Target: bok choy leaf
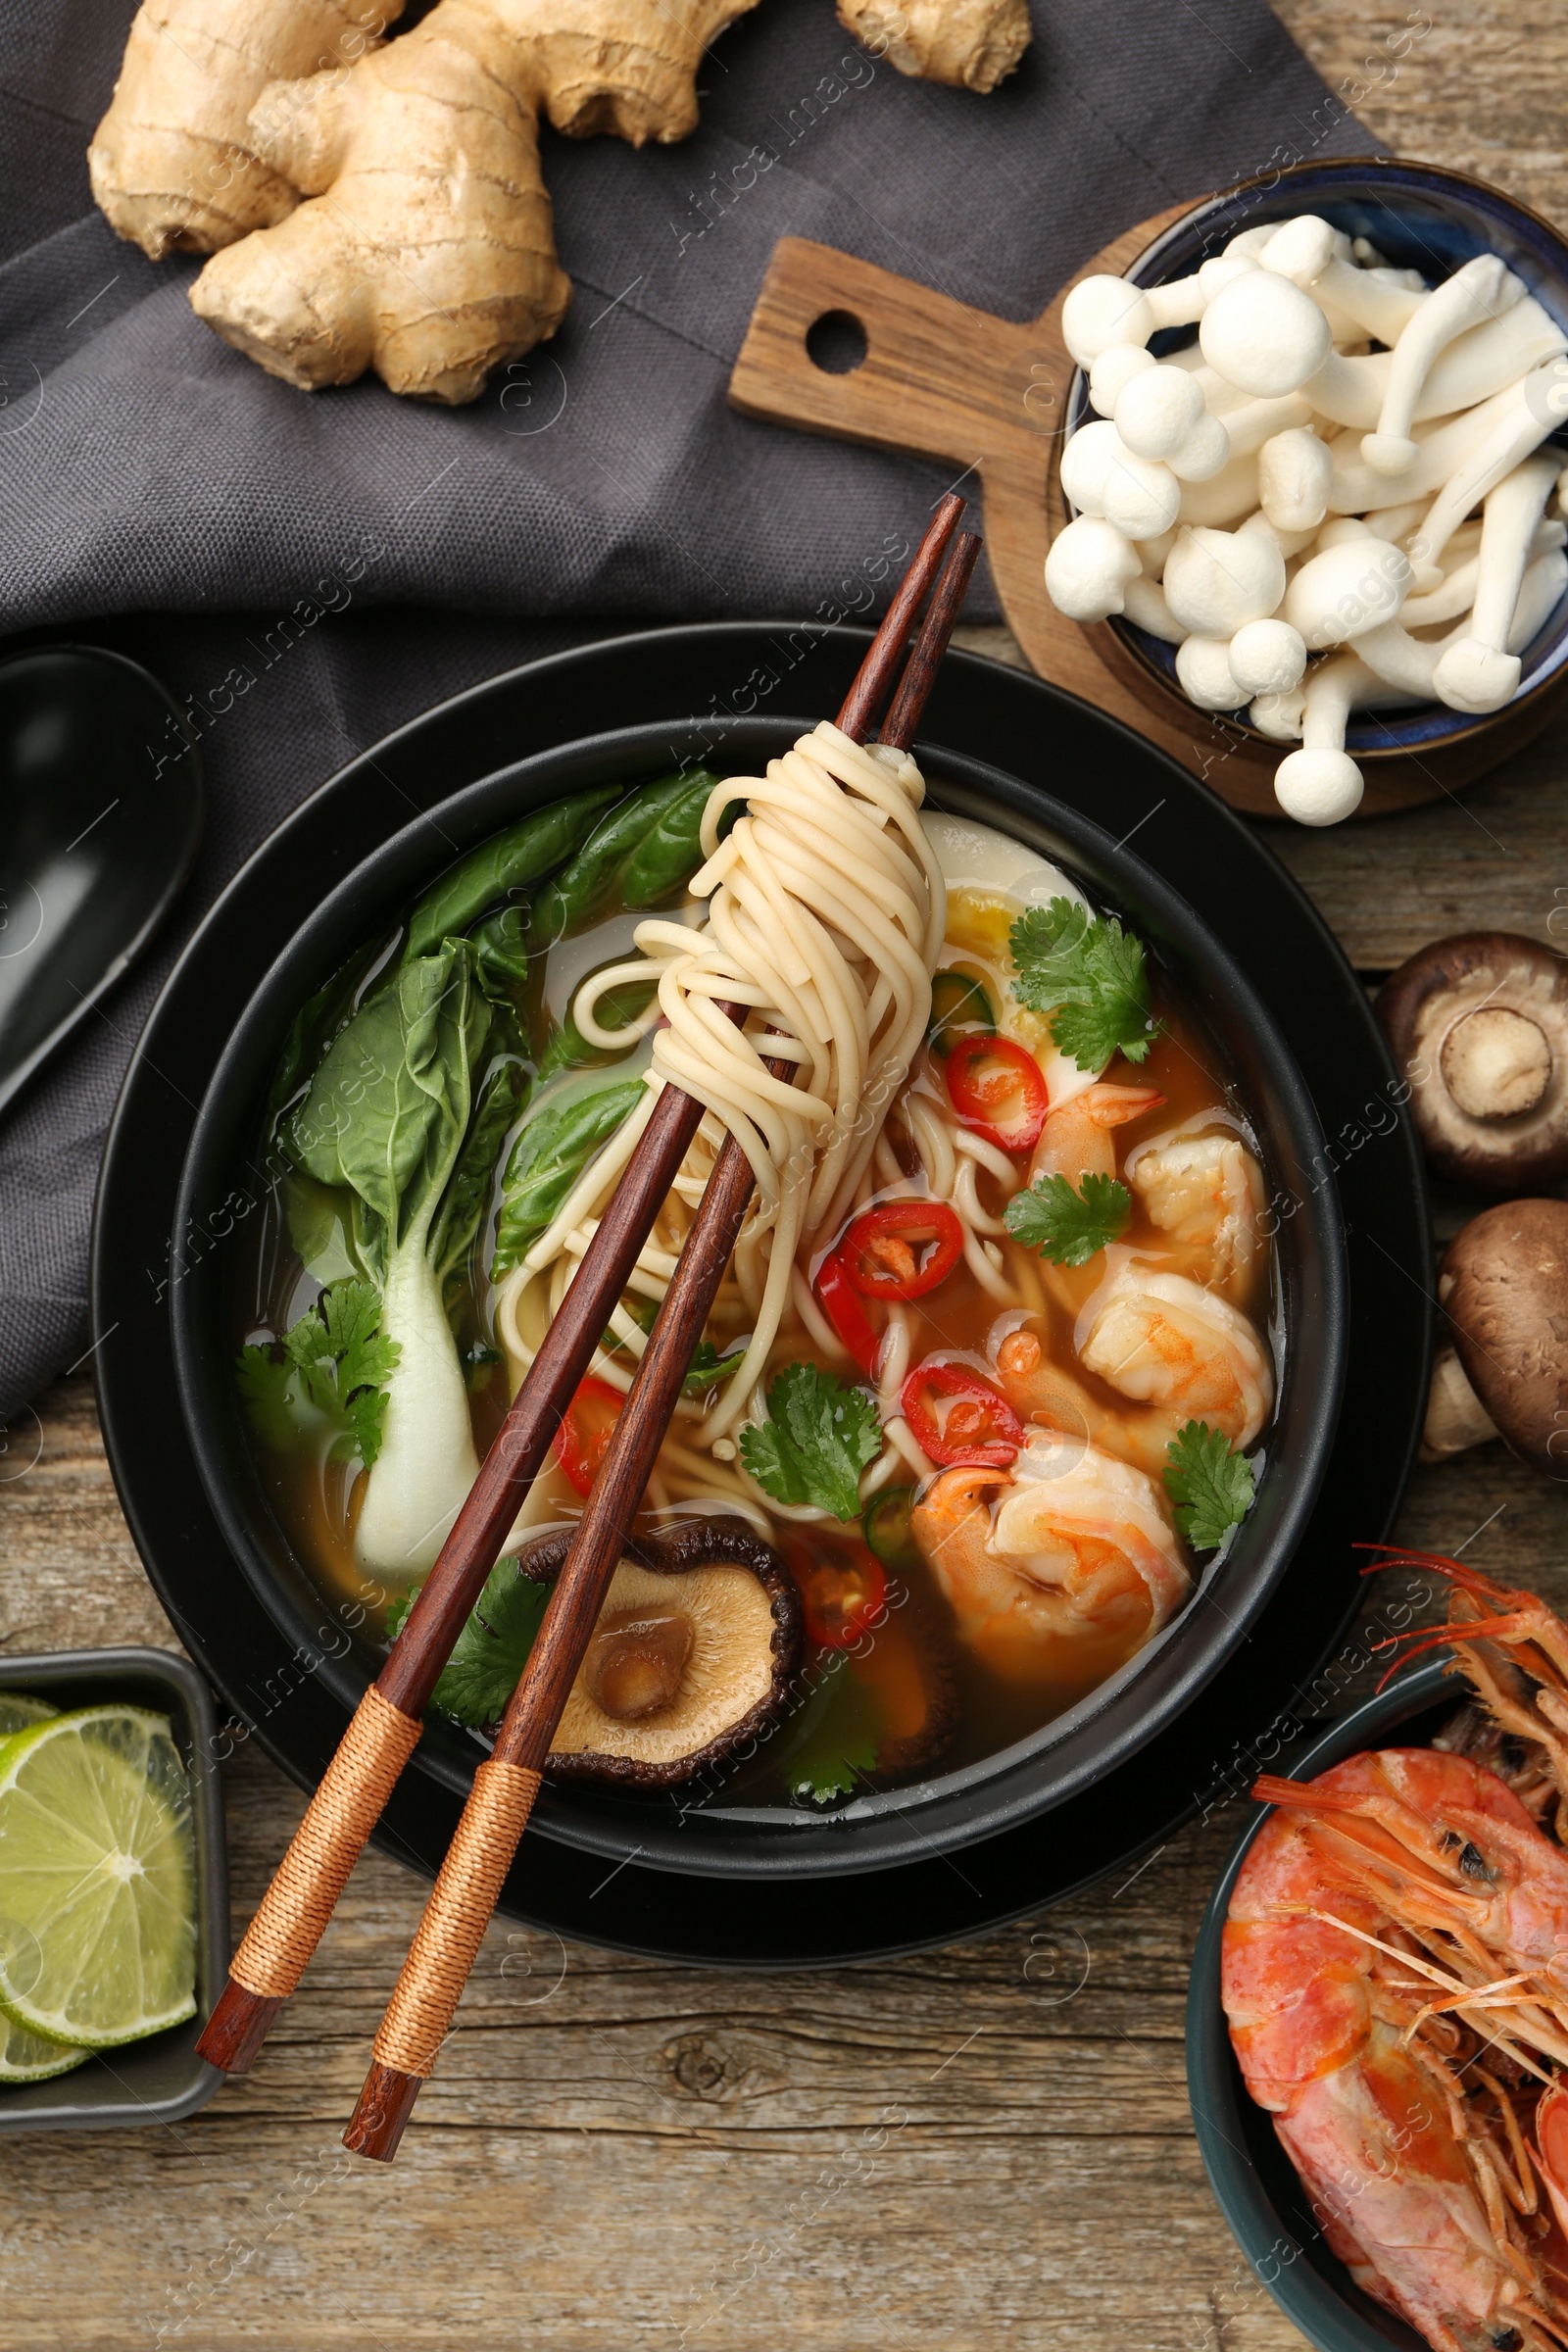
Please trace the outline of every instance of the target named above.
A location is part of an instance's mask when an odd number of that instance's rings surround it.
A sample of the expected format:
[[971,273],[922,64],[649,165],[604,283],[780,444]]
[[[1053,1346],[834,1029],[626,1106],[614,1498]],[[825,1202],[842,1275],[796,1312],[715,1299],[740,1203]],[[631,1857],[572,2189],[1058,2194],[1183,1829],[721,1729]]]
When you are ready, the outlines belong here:
[[482,991],[473,945],[451,937],[433,954],[406,962],[368,999],[326,1049],[303,1101],[283,1124],[281,1139],[300,1167],[320,1182],[350,1191],[356,1250],[382,1285],[380,1333],[399,1352],[387,1385],[386,1413],[357,1528],[356,1550],[362,1564],[383,1576],[410,1577],[429,1569],[477,1472],[464,1375],[444,1299],[445,1283],[472,1247],[505,1133],[521,1099],[524,1080],[514,1062],[486,1071],[496,1044],[511,1045],[511,1023]]

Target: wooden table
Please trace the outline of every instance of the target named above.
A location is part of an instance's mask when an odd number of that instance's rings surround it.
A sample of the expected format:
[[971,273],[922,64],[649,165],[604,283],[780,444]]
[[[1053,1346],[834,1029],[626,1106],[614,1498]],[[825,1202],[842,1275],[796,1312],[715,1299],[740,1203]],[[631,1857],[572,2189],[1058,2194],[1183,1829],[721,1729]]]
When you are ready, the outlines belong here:
[[[366,2344],[774,2352],[785,2343],[844,2352],[1034,2345],[1059,2352],[1279,2352],[1299,2341],[1241,2260],[1209,2196],[1188,2119],[1181,2013],[1195,1929],[1236,1821],[1233,1808],[1185,1833],[1137,1875],[1052,1915],[936,1954],[814,1976],[740,1979],[630,1961],[501,1926],[492,1932],[442,2065],[392,2172],[351,2161],[338,2145],[376,2021],[422,1902],[423,1884],[378,1854],[368,1857],[256,2073],[177,2130],[0,2141],[0,2340],[9,2352],[122,2352],[139,2343],[361,2352]],[[1269,829],[1370,980],[1437,933],[1486,922],[1559,941],[1568,915],[1568,722],[1561,721],[1507,773],[1413,816],[1318,835]],[[1428,0],[1431,24],[1396,65],[1378,44],[1401,25],[1332,0],[1275,0],[1281,15],[1332,83],[1377,80],[1358,111],[1391,146],[1476,170],[1568,219],[1568,162],[1559,143],[1568,35],[1552,0]],[[14,1431],[0,1473],[39,1451],[26,1474],[0,1479],[0,1650],[172,1640],[116,1505],[85,1380],[61,1382]],[[1416,1478],[1400,1533],[1568,1599],[1565,1500],[1494,1446]],[[252,1747],[240,1747],[226,1785],[237,1935],[302,1809],[297,1791]],[[1348,1696],[1368,1685],[1364,1654],[1348,1642],[1338,1667]]]

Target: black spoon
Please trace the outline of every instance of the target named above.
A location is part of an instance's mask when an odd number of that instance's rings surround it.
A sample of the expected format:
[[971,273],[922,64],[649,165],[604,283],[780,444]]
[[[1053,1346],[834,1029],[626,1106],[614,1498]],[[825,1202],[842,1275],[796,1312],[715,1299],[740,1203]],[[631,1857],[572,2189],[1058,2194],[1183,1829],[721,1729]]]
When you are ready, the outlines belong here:
[[144,668],[118,654],[86,647],[58,645],[0,660],[0,1111],[145,949],[191,872],[205,816],[205,791],[194,737],[178,706]]

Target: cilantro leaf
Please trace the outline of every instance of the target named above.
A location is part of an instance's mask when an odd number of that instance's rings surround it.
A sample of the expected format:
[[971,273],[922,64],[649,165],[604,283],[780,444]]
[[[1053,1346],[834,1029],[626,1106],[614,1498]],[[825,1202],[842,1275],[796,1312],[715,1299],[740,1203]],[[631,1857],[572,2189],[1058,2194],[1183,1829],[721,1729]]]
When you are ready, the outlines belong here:
[[1011,1197],[1003,1213],[1008,1232],[1026,1247],[1035,1250],[1057,1266],[1081,1267],[1124,1231],[1132,1209],[1129,1193],[1119,1180],[1091,1173],[1083,1177],[1081,1192],[1062,1173],[1040,1178],[1034,1186]]
[[812,1504],[846,1522],[858,1516],[858,1477],[881,1449],[881,1426],[875,1403],[863,1390],[847,1385],[806,1362],[787,1365],[768,1391],[769,1421],[741,1431],[740,1453],[747,1472],[776,1500],[792,1505]]
[[245,1346],[236,1363],[237,1383],[254,1427],[267,1445],[279,1451],[289,1449],[297,1430],[289,1396],[295,1369],[288,1362],[275,1359],[266,1346]]
[[[462,1630],[432,1693],[434,1705],[461,1724],[482,1730],[503,1715],[532,1647],[552,1588],[523,1575],[514,1556],[499,1560]],[[390,1641],[397,1641],[421,1588],[416,1587],[388,1606],[385,1623]]]
[[1150,990],[1143,944],[1112,916],[1097,917],[1067,898],[1054,898],[1046,907],[1031,907],[1012,924],[1009,939],[1019,1000],[1027,1006],[1048,1016],[1054,1044],[1083,1070],[1101,1070],[1118,1051],[1131,1061],[1142,1062],[1158,1032],[1150,1010]]
[[330,1458],[343,1462],[358,1456],[368,1469],[380,1453],[386,1407],[385,1385],[401,1358],[400,1345],[380,1333],[381,1296],[374,1286],[347,1277],[331,1285],[283,1337],[281,1361],[266,1346],[246,1346],[236,1363],[238,1387],[260,1437],[276,1450],[287,1450],[305,1432],[313,1413],[333,1425]]
[[1163,1473],[1164,1486],[1177,1508],[1175,1514],[1178,1531],[1195,1549],[1215,1549],[1224,1542],[1231,1528],[1243,1521],[1254,1497],[1254,1474],[1245,1457],[1235,1452],[1224,1435],[1207,1423],[1194,1419],[1186,1424],[1167,1447],[1168,1461]]

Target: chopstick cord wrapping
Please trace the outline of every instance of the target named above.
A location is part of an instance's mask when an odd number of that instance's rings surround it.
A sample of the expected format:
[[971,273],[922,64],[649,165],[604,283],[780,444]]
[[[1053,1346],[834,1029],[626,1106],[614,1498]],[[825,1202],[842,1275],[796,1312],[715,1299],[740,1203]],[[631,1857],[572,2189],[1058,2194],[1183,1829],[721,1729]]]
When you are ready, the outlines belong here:
[[372,2046],[375,2063],[423,2080],[429,2077],[491,1918],[541,1784],[539,1771],[492,1756],[476,1768],[472,1788]]
[[246,1933],[228,1972],[231,1979],[262,1998],[284,1999],[295,1989],[361,1851],[422,1730],[421,1722],[400,1712],[371,1685],[367,1690]]

